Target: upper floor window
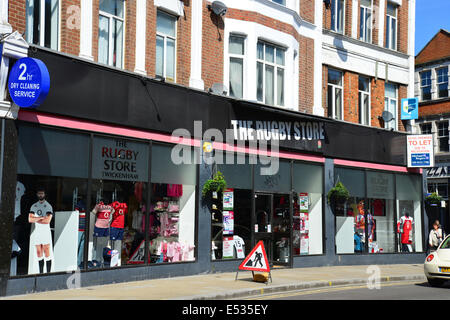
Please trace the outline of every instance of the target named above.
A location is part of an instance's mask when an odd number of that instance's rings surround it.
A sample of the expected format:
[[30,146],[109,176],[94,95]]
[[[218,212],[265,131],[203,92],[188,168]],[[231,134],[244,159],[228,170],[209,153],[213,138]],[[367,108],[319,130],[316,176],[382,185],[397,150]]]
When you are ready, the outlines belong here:
[[100,0],[99,9],[99,28],[98,51],[98,62],[110,65],[115,67],[122,68],[123,64],[123,52],[124,30],[124,0]]
[[424,123],[420,125],[422,135],[423,134],[431,134],[432,132],[432,124],[430,123]]
[[342,78],[343,76],[341,71],[334,70],[332,69],[328,69],[328,85],[327,96],[328,112],[328,116],[335,119],[343,120],[343,89]]
[[331,11],[331,29],[336,32],[343,33],[344,31],[344,16],[345,0],[332,0]]
[[447,120],[443,122],[439,122],[438,125],[438,142],[439,152],[448,152],[449,150],[449,132],[448,128],[449,124]]
[[385,105],[384,110],[389,112],[393,115],[393,120],[386,122],[385,123],[385,128],[388,129],[392,129],[396,130],[397,126],[396,127],[397,117],[397,107],[398,103],[397,92],[397,86],[393,84],[389,83],[385,83]]
[[274,2],[282,5],[286,5],[286,0],[271,0]]
[[157,15],[156,49],[156,75],[163,77],[167,80],[173,82],[175,81],[176,59],[176,17],[158,10]]
[[42,46],[56,50],[58,49],[59,15],[59,0],[26,0],[26,38],[27,42]]
[[245,45],[245,37],[237,35],[230,35],[229,40],[229,47],[228,51],[229,55],[229,95],[233,97],[239,98],[243,98],[244,72],[244,67]]
[[285,68],[285,49],[280,47],[275,46],[262,41],[258,41],[257,46],[257,100],[266,104],[273,105],[284,106],[284,90]]
[[396,50],[397,46],[397,9],[398,9],[396,5],[388,1],[387,3],[386,14],[386,32],[385,47],[394,50]]
[[359,88],[359,103],[360,119],[360,123],[366,125],[370,125],[370,83],[369,78],[361,76],[359,76],[358,86]]
[[438,98],[441,98],[448,97],[449,93],[448,92],[449,88],[448,87],[448,67],[444,67],[436,70],[437,82],[437,90]]
[[424,71],[420,73],[420,78],[421,95],[421,99],[422,101],[431,99],[431,72],[429,69],[428,71]]
[[360,40],[371,43],[372,39],[372,0],[361,0],[360,11]]

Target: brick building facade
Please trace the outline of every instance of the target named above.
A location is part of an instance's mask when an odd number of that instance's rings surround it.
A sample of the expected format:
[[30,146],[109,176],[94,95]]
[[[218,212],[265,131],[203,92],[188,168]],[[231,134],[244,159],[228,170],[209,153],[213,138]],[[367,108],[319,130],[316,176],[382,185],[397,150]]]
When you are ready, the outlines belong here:
[[[51,19],[43,18],[37,9],[38,1],[22,0],[1,0],[8,10],[3,23],[5,30],[18,31],[29,42],[72,55],[151,77],[164,77],[166,81],[206,91],[216,84],[223,84],[227,95],[311,114],[329,116],[330,110],[337,107],[343,110],[331,112],[341,120],[404,131],[407,126],[398,117],[401,98],[412,96],[413,63],[415,0],[283,0],[221,1],[228,8],[224,16],[216,15],[211,9],[211,0],[129,0],[125,1],[75,0],[54,0],[47,2],[51,12]],[[380,120],[385,100],[384,84],[386,80],[393,84],[396,91],[397,108],[389,110],[395,119],[389,126]],[[342,101],[329,101],[327,75],[329,68],[341,72],[343,86]],[[268,53],[274,49],[284,61],[278,66],[256,58],[258,46],[263,46]],[[370,84],[368,105],[363,106],[358,91],[358,78],[366,76]],[[229,51],[233,39],[243,39],[243,53],[238,57]],[[173,35],[158,35],[158,18],[160,14],[162,29],[165,22],[172,23]],[[240,73],[240,80],[234,75],[230,76],[230,62]],[[40,23],[49,24],[41,32]],[[233,93],[232,87],[237,85],[239,93]],[[370,120],[363,121],[365,114],[370,114]],[[257,70],[258,62],[265,71]]]
[[416,133],[429,134],[433,134],[435,159],[435,168],[428,170],[428,191],[433,192],[437,191],[446,201],[448,198],[448,185],[450,176],[447,172],[447,168],[450,162],[449,136],[450,106],[450,89],[449,85],[450,65],[450,33],[446,30],[441,29],[425,46],[416,56],[415,69],[415,95],[419,100],[419,118],[415,123],[414,129]]

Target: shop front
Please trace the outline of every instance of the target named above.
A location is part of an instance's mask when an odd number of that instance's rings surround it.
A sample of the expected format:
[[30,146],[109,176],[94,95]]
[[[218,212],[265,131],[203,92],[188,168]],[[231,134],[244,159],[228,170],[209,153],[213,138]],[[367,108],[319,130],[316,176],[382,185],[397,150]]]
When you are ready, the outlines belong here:
[[[308,266],[392,263],[417,263],[423,261],[427,216],[423,209],[423,181],[421,171],[406,168],[406,134],[351,124],[211,94],[157,81],[34,47],[28,54],[42,60],[47,66],[52,79],[52,87],[44,103],[36,109],[19,111],[18,118],[7,122],[8,145],[5,151],[5,161],[12,166],[4,177],[2,224],[11,244],[2,254],[12,258],[0,260],[4,271],[2,292],[7,295],[66,288],[76,276],[79,286],[237,270],[238,265],[258,241],[263,240],[272,267],[304,267]],[[343,182],[350,191],[350,199],[342,206],[331,206],[326,195],[337,181]],[[201,193],[205,183],[220,171],[226,181],[226,188],[215,200]],[[213,151],[202,148],[204,142],[211,143]],[[15,200],[4,195],[15,194]],[[214,139],[209,132],[216,129]]]

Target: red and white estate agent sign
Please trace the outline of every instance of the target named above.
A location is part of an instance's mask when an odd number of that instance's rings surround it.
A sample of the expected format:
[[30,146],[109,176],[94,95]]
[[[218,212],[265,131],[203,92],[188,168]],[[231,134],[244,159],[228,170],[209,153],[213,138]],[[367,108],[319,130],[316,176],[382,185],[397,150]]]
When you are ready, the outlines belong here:
[[430,134],[426,135],[407,135],[407,166],[415,168],[434,167],[433,136]]

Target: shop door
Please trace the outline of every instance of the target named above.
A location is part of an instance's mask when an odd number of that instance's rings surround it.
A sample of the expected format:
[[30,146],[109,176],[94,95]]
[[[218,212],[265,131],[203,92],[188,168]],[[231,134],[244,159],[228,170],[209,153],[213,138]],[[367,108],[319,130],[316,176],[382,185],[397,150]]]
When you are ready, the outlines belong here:
[[291,217],[290,194],[277,194],[255,193],[254,218],[255,223],[253,232],[254,234],[254,243],[263,240],[270,265],[280,265],[289,266],[291,263]]

